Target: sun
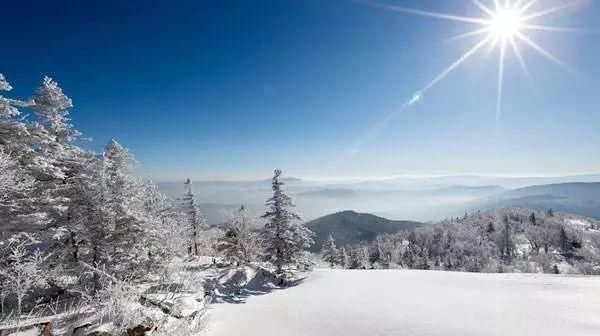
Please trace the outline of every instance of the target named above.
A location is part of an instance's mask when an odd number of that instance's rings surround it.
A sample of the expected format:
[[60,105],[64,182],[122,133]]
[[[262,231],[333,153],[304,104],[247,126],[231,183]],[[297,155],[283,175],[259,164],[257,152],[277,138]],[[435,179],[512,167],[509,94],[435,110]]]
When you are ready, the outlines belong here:
[[499,39],[506,39],[504,40],[512,39],[520,33],[521,33],[523,21],[523,16],[518,10],[514,9],[499,9],[492,18],[489,25],[490,27],[490,33],[495,37]]
[[402,7],[374,2],[375,0],[355,0],[369,5],[393,11],[470,24],[476,26],[473,30],[453,37],[448,40],[455,40],[476,37],[480,37],[478,41],[467,51],[445,69],[413,96],[405,106],[410,106],[421,99],[425,93],[457,68],[463,63],[487,45],[498,51],[498,68],[496,114],[497,121],[499,120],[501,113],[505,66],[508,53],[511,49],[528,80],[533,83],[523,55],[522,46],[538,53],[547,59],[566,68],[564,64],[532,38],[529,33],[533,31],[550,33],[563,32],[587,32],[586,30],[546,25],[541,20],[550,15],[556,15],[571,7],[579,4],[582,0],[563,0],[557,1],[558,5],[553,7],[548,6],[549,1],[533,0],[471,0],[469,1],[483,13],[480,17],[471,17]]

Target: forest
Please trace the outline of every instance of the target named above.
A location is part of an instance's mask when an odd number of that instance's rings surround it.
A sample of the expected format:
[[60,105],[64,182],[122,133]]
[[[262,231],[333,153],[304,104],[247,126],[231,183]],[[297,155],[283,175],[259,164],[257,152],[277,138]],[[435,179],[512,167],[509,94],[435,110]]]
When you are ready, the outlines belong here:
[[600,275],[600,225],[596,220],[570,214],[554,213],[552,209],[543,212],[522,208],[507,208],[467,214],[460,218],[452,218],[433,224],[393,234],[380,234],[372,244],[361,244],[338,248],[335,243],[335,237],[331,235],[323,247],[322,257],[332,266],[354,269],[399,268],[496,273],[509,272]]
[[78,328],[105,325],[109,332],[148,333],[155,335],[173,335],[174,330],[185,329],[187,334],[202,328],[206,281],[197,269],[207,257],[214,264],[257,264],[280,287],[293,277],[296,270],[309,267],[306,250],[312,243],[312,232],[302,225],[300,218],[293,210],[292,199],[283,191],[280,170],[275,170],[272,182],[273,196],[266,201],[267,210],[262,217],[265,228],[257,232],[252,219],[242,205],[220,228],[208,227],[197,207],[191,180],[182,183],[181,197],[174,199],[164,196],[152,181],[139,174],[139,166],[132,154],[115,139],[110,139],[100,154],[85,148],[87,140],[72,124],[68,115],[73,103],[53,79],[46,77],[32,96],[24,99],[7,97],[12,88],[4,76],[0,74],[0,237],[0,329],[16,330],[37,323],[41,325],[51,320],[67,321],[58,334],[76,333]]

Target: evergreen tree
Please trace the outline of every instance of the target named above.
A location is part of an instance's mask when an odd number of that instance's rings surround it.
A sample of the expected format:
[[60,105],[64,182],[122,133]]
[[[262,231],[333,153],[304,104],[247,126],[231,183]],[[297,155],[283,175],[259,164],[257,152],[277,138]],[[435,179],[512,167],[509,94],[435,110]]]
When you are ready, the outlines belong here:
[[350,263],[349,258],[349,256],[345,247],[342,247],[340,250],[340,265],[344,268],[348,268]]
[[36,95],[32,98],[33,105],[32,107],[36,112],[39,121],[51,135],[55,137],[57,142],[61,144],[69,144],[76,140],[81,136],[80,132],[76,130],[70,122],[69,113],[68,109],[73,107],[72,100],[64,94],[62,90],[52,78],[45,76],[41,85],[38,89]]
[[192,181],[188,178],[184,184],[185,191],[184,196],[182,199],[182,209],[188,224],[188,232],[189,240],[188,253],[197,257],[200,253],[200,235],[205,226],[203,218],[196,204],[195,197],[193,191],[193,186]]
[[[3,96],[7,92],[11,91],[12,87],[1,73],[0,76],[0,150],[3,154],[3,159],[6,170],[2,174],[6,184],[13,184],[7,191],[11,194],[4,194],[5,200],[0,203],[0,219],[3,225],[0,235],[26,230],[34,230],[38,229],[47,222],[41,197],[34,192],[37,182],[32,172],[42,167],[52,167],[46,159],[35,155],[33,145],[33,137],[30,131],[30,126],[21,115],[20,108],[30,105],[24,101]],[[21,192],[16,192],[13,178],[18,175],[29,176],[28,188],[19,188]]]
[[507,262],[511,261],[514,255],[515,249],[514,243],[512,239],[512,231],[508,216],[504,214],[502,221],[501,230],[500,228],[498,245],[500,250],[500,255],[503,261]]
[[[72,211],[74,220],[69,237],[71,245],[70,257],[73,262],[84,262],[97,268],[109,265],[111,259],[112,249],[110,245],[113,228],[110,219],[112,215],[109,210],[108,202],[109,198],[109,182],[106,173],[104,156],[100,155],[89,161],[82,171],[83,172],[76,187],[78,190],[74,199]],[[95,292],[101,289],[100,274],[94,271],[91,289]],[[87,281],[84,277],[81,281]]]
[[336,246],[333,236],[329,233],[328,240],[323,244],[322,251],[322,256],[323,260],[329,263],[330,267],[334,267],[335,265],[340,263],[340,254],[338,249]]
[[[27,198],[34,184],[34,180],[20,167],[16,161],[7,154],[0,148],[0,220],[11,217],[11,215],[24,213],[23,209],[24,205],[22,201]],[[7,233],[10,231],[8,227],[9,223],[4,221],[2,233]]]
[[265,247],[265,256],[266,260],[275,266],[277,274],[282,275],[287,268],[302,266],[307,267],[310,263],[306,257],[306,251],[313,243],[312,237],[314,233],[300,222],[300,218],[292,209],[293,205],[292,200],[283,189],[284,182],[280,178],[282,173],[281,170],[275,170],[272,184],[273,196],[267,200],[266,205],[270,208],[262,217],[268,220],[263,231]]
[[536,217],[534,212],[532,212],[529,217],[528,219],[530,224],[533,225],[537,225]]
[[[21,113],[16,106],[16,101],[12,99],[3,97],[4,96],[0,94],[0,117],[4,118],[17,116]],[[2,73],[0,73],[0,93],[7,92],[12,90],[12,86],[10,84],[6,79]]]
[[69,208],[73,190],[73,178],[78,175],[78,171],[81,166],[85,151],[73,144],[78,133],[69,122],[68,115],[68,109],[72,107],[71,99],[64,94],[58,84],[49,77],[44,77],[43,81],[36,93],[29,101],[28,107],[35,111],[37,121],[28,125],[30,137],[29,141],[31,151],[25,163],[29,167],[34,178],[38,181],[36,191],[40,198],[40,204],[45,205],[43,210],[48,216],[49,224],[54,228],[69,226]]
[[107,226],[110,231],[109,237],[111,249],[110,258],[111,270],[118,275],[130,274],[137,270],[137,266],[142,263],[145,256],[145,252],[142,247],[147,237],[145,225],[142,219],[143,211],[141,211],[142,193],[141,185],[133,173],[136,165],[135,161],[127,149],[126,149],[115,140],[111,139],[106,146],[103,155],[104,177],[106,181],[105,206]]
[[563,256],[568,257],[572,257],[573,253],[572,254],[573,246],[571,240],[570,240],[566,231],[564,225],[561,225],[558,232],[558,245],[560,249]]
[[92,176],[99,177],[93,169],[99,169],[92,152],[83,149],[77,145],[81,139],[81,133],[71,124],[69,116],[69,109],[73,107],[71,99],[64,94],[62,90],[54,80],[46,76],[31,100],[31,107],[36,113],[38,124],[37,131],[33,134],[46,134],[50,141],[44,146],[43,156],[53,158],[53,163],[56,168],[55,174],[37,174],[37,178],[40,182],[38,189],[44,190],[48,198],[52,200],[53,207],[62,211],[48,211],[49,219],[55,228],[65,233],[57,242],[58,251],[54,253],[51,262],[65,264],[71,261],[76,264],[78,260],[80,246],[83,242],[87,225],[81,222],[81,217],[89,218],[85,213],[91,205],[87,202],[95,202],[87,198],[92,188],[96,188],[100,180],[91,180]]

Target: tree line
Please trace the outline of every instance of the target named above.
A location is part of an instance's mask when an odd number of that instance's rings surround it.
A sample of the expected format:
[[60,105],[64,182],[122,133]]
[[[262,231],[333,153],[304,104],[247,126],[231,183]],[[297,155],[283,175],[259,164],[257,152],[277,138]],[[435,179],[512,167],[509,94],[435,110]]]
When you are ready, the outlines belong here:
[[84,147],[88,140],[71,124],[70,111],[73,107],[72,101],[52,78],[46,76],[31,98],[16,98],[7,96],[13,88],[4,76],[0,74],[0,298],[2,313],[12,310],[20,313],[59,297],[73,297],[81,294],[93,295],[105,286],[106,277],[137,282],[156,281],[162,269],[177,257],[193,257],[203,255],[219,255],[232,262],[241,263],[264,262],[282,277],[297,268],[308,265],[304,250],[312,243],[312,233],[301,224],[300,217],[293,212],[291,198],[284,192],[281,171],[276,170],[273,179],[273,197],[266,201],[268,210],[263,217],[268,222],[260,233],[251,230],[250,224],[253,220],[243,208],[228,221],[225,230],[210,228],[205,222],[195,202],[191,180],[186,181],[182,199],[174,200],[164,196],[153,182],[139,174],[139,166],[133,155],[115,139],[110,139],[99,154]]
[[468,214],[461,218],[448,219],[441,222],[398,233],[380,235],[370,244],[361,244],[341,247],[337,247],[333,235],[323,246],[322,257],[330,266],[354,269],[389,268],[399,268],[477,272],[508,272],[600,274],[600,227],[593,219],[584,219],[565,214],[556,214],[549,208],[545,213],[519,208],[512,208]]

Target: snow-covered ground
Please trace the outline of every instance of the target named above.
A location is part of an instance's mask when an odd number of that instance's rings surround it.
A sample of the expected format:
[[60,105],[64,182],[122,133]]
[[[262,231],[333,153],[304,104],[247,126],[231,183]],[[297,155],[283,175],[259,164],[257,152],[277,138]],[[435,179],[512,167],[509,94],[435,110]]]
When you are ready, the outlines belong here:
[[481,335],[516,336],[520,335],[573,336],[600,335],[600,277],[524,274],[493,274],[398,270],[359,271],[318,269],[311,273],[303,283],[295,287],[249,298],[245,303],[235,304],[228,303],[214,304],[209,312],[208,335],[217,336],[252,335],[270,336],[323,335],[331,336],[396,335],[418,336],[423,335],[454,335],[458,336]]

